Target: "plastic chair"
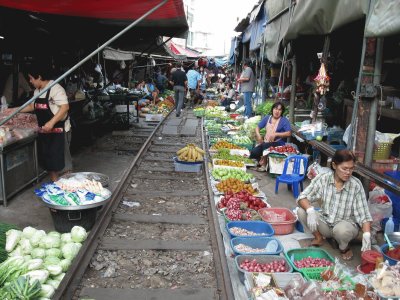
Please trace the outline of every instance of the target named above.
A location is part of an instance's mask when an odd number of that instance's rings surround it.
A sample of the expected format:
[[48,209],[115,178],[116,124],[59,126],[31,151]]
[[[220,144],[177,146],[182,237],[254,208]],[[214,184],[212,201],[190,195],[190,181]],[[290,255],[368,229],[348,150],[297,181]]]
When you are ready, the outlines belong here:
[[[303,180],[307,171],[308,157],[299,155],[294,155],[286,158],[285,160],[284,167],[282,175],[281,175],[276,178],[275,193],[276,194],[278,193],[279,183],[286,183],[289,190],[292,189],[294,197],[297,198],[299,195],[299,185],[303,191]],[[293,163],[293,167],[292,174],[287,174],[289,163]],[[301,175],[301,164],[304,168],[304,173],[305,174]]]

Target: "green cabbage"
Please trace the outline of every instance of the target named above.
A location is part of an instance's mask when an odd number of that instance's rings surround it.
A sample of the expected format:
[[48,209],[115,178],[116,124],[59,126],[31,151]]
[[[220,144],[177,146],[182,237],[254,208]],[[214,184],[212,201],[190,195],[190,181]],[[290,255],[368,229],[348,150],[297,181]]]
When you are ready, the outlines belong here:
[[69,259],[64,259],[58,264],[62,267],[62,271],[65,272],[68,270],[71,264],[71,260]]
[[55,276],[56,276],[62,273],[62,267],[59,265],[46,265],[46,269],[48,270],[50,275]]
[[87,233],[85,229],[83,227],[79,226],[74,226],[71,231],[71,235],[72,241],[79,243],[83,242],[87,237]]
[[41,230],[37,230],[30,239],[30,242],[33,247],[38,247],[40,242],[42,239],[42,238],[46,236],[46,235],[45,231]]
[[41,287],[42,288],[40,293],[39,296],[51,299],[52,296],[54,295],[55,291],[54,287],[50,285],[46,284],[42,284]]
[[47,235],[48,236],[43,237],[39,244],[41,248],[49,249],[52,248],[59,248],[61,243],[60,237],[55,236],[51,236]]
[[62,246],[62,251],[64,258],[66,258],[72,260],[76,256],[79,251],[80,247],[77,244],[73,243],[68,243]]
[[52,249],[47,249],[46,252],[46,257],[50,256],[51,257],[56,257],[60,258],[62,257],[62,253],[60,249],[56,248],[50,248]]
[[48,279],[50,280],[47,280],[45,284],[51,285],[54,289],[57,289],[60,283],[61,282],[53,279]]
[[50,257],[45,257],[44,262],[45,265],[57,265],[59,264],[61,260],[57,257],[48,256]]
[[61,242],[64,244],[68,243],[73,242],[71,237],[71,233],[63,233],[65,234],[61,234]]
[[46,255],[45,249],[39,248],[34,248],[33,250],[32,248],[31,254],[32,258],[44,258]]
[[53,278],[53,279],[58,281],[61,282],[65,275],[65,273],[62,273],[56,276],[51,277]]
[[25,227],[22,232],[22,236],[25,238],[30,239],[37,231],[38,230],[30,226],[26,227]]

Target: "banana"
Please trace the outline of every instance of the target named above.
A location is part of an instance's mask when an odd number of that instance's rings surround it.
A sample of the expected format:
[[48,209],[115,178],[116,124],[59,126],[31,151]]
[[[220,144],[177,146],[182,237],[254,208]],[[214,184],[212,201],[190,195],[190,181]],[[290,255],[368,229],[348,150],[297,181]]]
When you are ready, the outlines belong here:
[[177,151],[177,155],[179,155],[186,151],[187,151],[188,147],[186,145],[185,147]]
[[195,147],[196,151],[203,155],[205,154],[205,151],[202,149],[196,146]]
[[203,161],[203,155],[199,153],[198,155],[198,159],[196,160],[200,161]]

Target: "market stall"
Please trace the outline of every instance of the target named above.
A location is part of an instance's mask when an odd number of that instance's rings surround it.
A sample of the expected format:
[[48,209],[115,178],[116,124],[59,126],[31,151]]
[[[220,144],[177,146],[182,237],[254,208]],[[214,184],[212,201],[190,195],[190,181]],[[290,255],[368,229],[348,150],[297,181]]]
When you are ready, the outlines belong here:
[[[388,253],[387,244],[382,245],[379,251],[373,250],[363,252],[359,269],[354,269],[320,248],[302,248],[289,243],[290,236],[302,234],[295,210],[279,207],[272,207],[267,195],[263,192],[252,173],[248,171],[248,167],[255,166],[256,162],[248,158],[252,144],[251,134],[259,119],[244,121],[236,118],[237,114],[229,114],[219,107],[204,107],[204,124],[209,147],[206,156],[210,162],[209,176],[221,233],[223,237],[230,275],[236,299],[384,299],[391,295],[395,300],[400,295],[395,289],[395,279],[399,274],[396,256],[398,244],[394,244],[395,249]],[[272,153],[288,156],[299,153],[288,146],[268,149],[266,154]],[[179,157],[178,162],[183,163],[188,151],[185,147],[177,153]],[[200,168],[185,168],[184,172],[198,172]],[[249,144],[241,143],[243,137],[249,139]],[[321,143],[315,140],[315,133],[312,142]],[[382,259],[389,261],[379,264]],[[203,159],[203,153],[199,158]]]
[[[39,175],[39,170],[36,143],[37,129],[36,117],[31,114],[20,114],[15,118],[2,125],[0,128],[0,178],[0,201],[5,207],[10,198],[25,187],[38,179]],[[0,119],[6,118],[7,114],[2,112]]]

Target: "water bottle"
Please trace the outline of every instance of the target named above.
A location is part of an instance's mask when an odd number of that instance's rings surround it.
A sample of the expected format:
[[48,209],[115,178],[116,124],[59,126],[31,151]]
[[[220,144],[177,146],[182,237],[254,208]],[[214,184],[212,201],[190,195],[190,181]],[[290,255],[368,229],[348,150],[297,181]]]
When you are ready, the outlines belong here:
[[389,234],[394,232],[394,226],[393,217],[391,216],[388,220],[385,225],[385,234]]

